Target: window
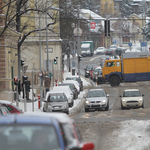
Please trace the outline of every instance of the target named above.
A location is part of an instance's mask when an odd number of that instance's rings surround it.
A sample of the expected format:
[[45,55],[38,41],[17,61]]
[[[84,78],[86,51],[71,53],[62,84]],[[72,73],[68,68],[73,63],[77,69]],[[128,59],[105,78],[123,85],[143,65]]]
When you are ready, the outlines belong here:
[[120,62],[116,62],[116,66],[119,67],[120,66]]
[[107,62],[106,67],[114,67],[115,66],[115,62]]

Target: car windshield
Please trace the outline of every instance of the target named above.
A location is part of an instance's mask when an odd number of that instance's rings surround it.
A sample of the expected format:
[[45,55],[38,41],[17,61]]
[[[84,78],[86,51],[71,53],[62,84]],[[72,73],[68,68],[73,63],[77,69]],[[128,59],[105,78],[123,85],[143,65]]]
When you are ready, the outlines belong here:
[[141,96],[141,95],[139,91],[125,91],[123,95],[123,97],[137,97]]
[[87,94],[87,98],[94,97],[105,97],[105,93],[102,91],[97,90],[95,91],[89,91]]
[[64,94],[60,95],[61,94],[57,94],[55,95],[49,95],[47,101],[50,102],[60,102],[67,101],[67,99],[65,95]]
[[37,125],[4,125],[0,126],[0,135],[1,149],[4,150],[40,150],[47,150],[48,146],[50,149],[51,150],[56,149],[60,149],[60,147],[56,131],[53,125],[39,125],[35,124]]
[[100,67],[99,69],[95,69],[94,72],[97,72],[101,70]]
[[87,66],[86,70],[90,70],[92,67],[93,66]]

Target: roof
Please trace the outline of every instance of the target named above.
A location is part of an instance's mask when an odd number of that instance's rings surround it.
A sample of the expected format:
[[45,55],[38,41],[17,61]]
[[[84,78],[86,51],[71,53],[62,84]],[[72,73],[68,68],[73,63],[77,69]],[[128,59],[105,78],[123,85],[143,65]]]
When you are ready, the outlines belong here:
[[0,116],[1,117],[0,120],[0,124],[26,124],[24,123],[29,124],[52,124],[53,120],[55,120],[54,118],[46,116],[40,116],[36,114],[33,116],[30,114],[16,114],[18,115],[14,114],[12,115],[11,113],[10,115],[3,117]]
[[82,43],[81,46],[81,48],[86,48],[90,47],[90,44],[88,43]]
[[103,89],[89,89],[89,91],[103,91]]
[[139,89],[125,89],[127,90],[123,90],[126,91],[139,91]]

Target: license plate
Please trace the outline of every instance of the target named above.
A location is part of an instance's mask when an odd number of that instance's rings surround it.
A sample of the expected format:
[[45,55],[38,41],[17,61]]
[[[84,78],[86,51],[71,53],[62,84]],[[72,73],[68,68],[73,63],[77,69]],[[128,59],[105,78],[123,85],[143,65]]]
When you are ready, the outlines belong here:
[[61,108],[57,107],[52,108],[55,110],[59,110]]

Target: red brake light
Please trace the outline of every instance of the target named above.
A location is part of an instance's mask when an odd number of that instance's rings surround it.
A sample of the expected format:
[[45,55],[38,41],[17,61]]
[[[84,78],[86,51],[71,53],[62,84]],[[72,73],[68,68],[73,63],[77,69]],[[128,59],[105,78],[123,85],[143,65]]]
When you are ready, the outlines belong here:
[[21,112],[17,111],[18,114]]
[[113,53],[113,51],[110,52]]
[[94,150],[94,146],[95,147],[93,143],[89,142],[90,143],[84,143],[82,149],[83,150]]

